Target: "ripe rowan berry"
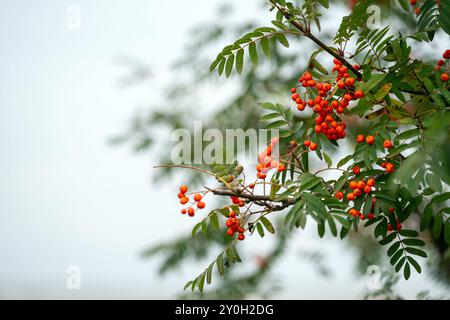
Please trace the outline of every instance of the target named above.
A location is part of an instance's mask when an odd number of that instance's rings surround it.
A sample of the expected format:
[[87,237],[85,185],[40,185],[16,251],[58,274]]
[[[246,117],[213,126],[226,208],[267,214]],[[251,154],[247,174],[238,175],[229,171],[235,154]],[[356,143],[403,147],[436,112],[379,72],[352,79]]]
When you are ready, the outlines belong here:
[[371,193],[372,192],[372,188],[368,185],[367,184],[364,188],[364,192],[367,194]]
[[206,204],[203,202],[201,201],[197,203],[197,207],[200,209],[201,209],[205,208]]
[[443,58],[446,59],[450,59],[450,49],[446,50],[443,54]]
[[283,172],[285,169],[285,165],[281,163],[281,164],[278,165],[277,171],[279,172]]
[[371,145],[373,144],[375,140],[374,136],[368,135],[370,136],[367,136],[365,141],[366,141],[367,144]]
[[187,210],[186,209],[182,209],[181,212],[182,214],[186,214]]
[[188,214],[191,218],[192,217],[195,215],[195,212],[193,208],[191,207],[189,208],[188,209]]
[[445,63],[445,61],[441,59],[439,61],[438,59],[437,65],[439,66],[443,66]]
[[364,96],[364,95],[363,91],[359,90],[356,90],[354,94],[354,97],[357,99],[363,98]]
[[347,200],[351,201],[355,200],[355,194],[354,193],[350,193],[348,194],[347,195]]
[[357,197],[361,196],[362,193],[360,189],[358,189],[358,188],[354,190],[353,193],[355,197]]
[[387,163],[386,165],[386,169],[385,169],[387,173],[393,173],[395,170],[395,166],[391,163]]
[[230,227],[229,230],[228,228],[226,232],[229,236],[233,236],[234,234],[234,229],[233,231]]
[[188,187],[186,185],[182,185],[180,188],[180,192],[184,194],[185,193],[188,191]]
[[234,223],[233,223],[232,219],[227,219],[225,225],[229,228],[231,228],[232,227]]
[[397,231],[401,231],[402,229],[402,224],[399,222],[397,222]]
[[178,198],[180,199],[186,196],[185,195],[185,194],[181,192],[179,193],[178,194]]
[[343,199],[344,195],[343,192],[337,192],[335,196],[336,198],[340,200]]
[[202,195],[198,194],[195,194],[194,196],[194,200],[197,202],[201,200],[202,199]]
[[410,0],[409,3],[414,6],[415,5],[417,4],[417,0]]
[[414,11],[415,15],[418,16],[420,14],[421,10],[421,8],[420,7],[416,7]]
[[358,166],[354,166],[352,170],[355,175],[359,174],[360,172],[360,167]]
[[358,215],[358,211],[354,208],[353,208],[349,210],[349,213],[353,216],[357,216]]
[[365,182],[361,180],[357,182],[357,188],[360,189],[364,189],[365,185]]
[[384,148],[389,149],[393,147],[392,141],[390,140],[385,140],[383,144]]
[[250,183],[248,187],[251,189],[254,189],[255,188],[255,184],[254,183]]
[[238,236],[238,240],[241,241],[243,241],[245,239],[245,235],[242,233],[241,232]]
[[367,186],[372,187],[374,187],[376,183],[375,179],[371,178],[369,180],[368,178],[367,185]]
[[291,92],[292,94],[296,93],[297,89],[295,88],[291,88]]
[[374,214],[373,213],[369,213],[367,216],[368,219],[371,220],[375,218]]
[[189,199],[190,198],[184,197],[180,199],[180,203],[183,205],[187,203],[189,200]]
[[349,187],[352,189],[356,189],[357,187],[357,182],[356,181],[352,181],[349,183]]
[[391,207],[388,209],[391,214],[395,212],[395,208]]
[[361,134],[359,135],[357,135],[356,140],[357,143],[361,143],[365,141],[365,136]]
[[388,222],[387,229],[388,231],[392,231],[393,229],[392,225],[389,223]]
[[345,84],[350,87],[352,87],[354,85],[355,79],[350,77],[351,78],[347,78],[345,81]]
[[449,79],[449,75],[447,73],[443,73],[441,76],[441,80],[444,82],[447,82]]
[[310,150],[313,151],[317,149],[317,144],[315,143],[311,143],[309,147]]
[[311,141],[309,140],[305,140],[303,144],[305,145],[303,146],[309,147],[311,145]]

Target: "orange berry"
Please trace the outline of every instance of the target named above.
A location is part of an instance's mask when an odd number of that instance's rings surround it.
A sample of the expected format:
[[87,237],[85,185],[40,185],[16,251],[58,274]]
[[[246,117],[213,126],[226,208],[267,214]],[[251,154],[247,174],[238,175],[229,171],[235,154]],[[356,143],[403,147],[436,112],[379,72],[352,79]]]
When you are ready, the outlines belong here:
[[388,163],[386,166],[386,169],[385,169],[387,173],[393,173],[395,171],[395,167],[392,163]]
[[359,99],[364,97],[364,95],[363,91],[359,90],[356,90],[354,93],[354,97],[357,99]]
[[309,147],[310,150],[313,151],[317,149],[317,144],[315,143],[311,143]]
[[371,178],[369,180],[368,178],[367,185],[367,186],[372,187],[374,187],[376,183],[375,179]]
[[188,191],[188,187],[186,185],[182,185],[180,188],[180,192],[182,193],[186,193]]
[[201,200],[202,199],[202,195],[198,194],[195,194],[194,196],[194,200],[197,202]]
[[372,192],[372,188],[368,185],[367,184],[364,188],[364,192],[367,194],[371,193]]
[[340,200],[343,199],[344,195],[343,192],[337,192],[335,196],[336,198]]
[[364,189],[365,185],[365,182],[363,181],[358,181],[357,186],[358,189]]
[[444,82],[447,82],[449,79],[449,75],[447,73],[443,73],[441,76],[441,80]]
[[347,200],[352,201],[355,199],[355,194],[354,193],[350,193],[348,194],[347,195]]
[[355,189],[353,192],[354,196],[357,197],[361,196],[362,192],[360,189]]
[[205,208],[206,204],[203,202],[201,201],[197,203],[197,207],[200,209],[201,209]]
[[385,140],[383,144],[384,148],[389,149],[393,147],[392,141],[390,140]]
[[358,211],[354,208],[353,208],[349,210],[349,213],[353,216],[357,216],[358,215]]
[[371,145],[373,144],[375,140],[374,136],[368,135],[370,136],[367,136],[365,141],[366,141],[367,144]]
[[281,163],[281,164],[278,165],[277,171],[279,172],[283,172],[285,169],[285,165]]
[[357,143],[361,143],[364,142],[365,138],[365,136],[361,134],[359,135],[357,135],[356,140]]
[[421,11],[421,8],[420,7],[416,7],[414,11],[415,15],[419,15]]
[[349,183],[349,187],[352,189],[356,189],[357,187],[357,182],[356,181],[352,181]]
[[195,212],[193,208],[191,207],[189,208],[188,209],[188,214],[191,218],[192,217],[195,215]]
[[355,79],[350,77],[351,78],[347,78],[345,81],[345,84],[348,86],[352,87],[354,85]]
[[186,209],[182,209],[181,212],[182,214],[186,214],[187,210],[186,212]]
[[180,199],[180,203],[183,205],[187,203],[189,200],[189,199],[190,198],[184,197]]
[[185,195],[185,194],[181,192],[179,193],[178,194],[178,198],[180,199],[186,196]]

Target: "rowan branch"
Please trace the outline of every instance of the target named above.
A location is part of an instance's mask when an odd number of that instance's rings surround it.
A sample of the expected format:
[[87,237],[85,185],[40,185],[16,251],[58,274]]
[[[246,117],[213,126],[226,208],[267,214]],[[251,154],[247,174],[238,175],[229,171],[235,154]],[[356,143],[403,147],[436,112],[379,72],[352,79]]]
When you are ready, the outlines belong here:
[[303,33],[304,36],[308,38],[314,42],[325,51],[341,62],[344,65],[355,74],[357,78],[361,78],[362,74],[351,65],[345,58],[329,48],[326,44],[312,34],[310,30],[308,30],[298,21],[294,19],[288,11],[277,4],[275,0],[269,0],[283,15],[293,26]]

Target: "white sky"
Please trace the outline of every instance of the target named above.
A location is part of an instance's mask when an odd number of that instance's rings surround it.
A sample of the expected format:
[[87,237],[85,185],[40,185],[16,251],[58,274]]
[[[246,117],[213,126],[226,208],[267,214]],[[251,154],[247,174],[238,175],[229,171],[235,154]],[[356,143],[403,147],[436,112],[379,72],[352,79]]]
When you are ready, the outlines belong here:
[[[152,159],[107,145],[107,139],[125,128],[134,110],[158,99],[156,93],[167,80],[168,66],[180,53],[190,27],[213,17],[218,1],[81,0],[77,1],[53,0],[37,1],[17,0],[0,2],[0,103],[0,143],[2,150],[0,161],[0,298],[171,298],[180,292],[185,282],[198,272],[207,262],[187,268],[164,278],[159,277],[155,270],[156,263],[142,261],[139,254],[148,244],[170,238],[174,234],[189,231],[193,224],[177,213],[179,209],[174,197],[177,191],[175,185],[151,185],[150,179]],[[289,254],[277,268],[275,274],[287,276],[284,290],[277,298],[356,298],[364,289],[364,279],[357,281],[353,278],[353,254],[338,240],[318,241],[314,229],[297,235]],[[129,70],[117,65],[117,58],[121,56],[136,57],[149,64],[156,78],[144,84],[124,90],[116,84]],[[299,243],[302,248],[317,248],[329,253],[329,257],[339,276],[330,281],[318,278],[311,264],[299,260]],[[73,264],[80,266],[82,271],[82,288],[79,292],[66,290],[66,267]],[[81,30],[69,30],[66,26],[68,5],[77,5],[81,10]],[[414,280],[400,285],[407,296],[428,287],[426,276],[414,276]],[[248,241],[249,249],[271,244],[271,238],[260,240],[255,238]],[[246,8],[240,14],[248,14],[258,1],[245,1]],[[175,28],[166,18],[167,11],[179,25]],[[289,271],[285,265],[294,266],[295,272]]]

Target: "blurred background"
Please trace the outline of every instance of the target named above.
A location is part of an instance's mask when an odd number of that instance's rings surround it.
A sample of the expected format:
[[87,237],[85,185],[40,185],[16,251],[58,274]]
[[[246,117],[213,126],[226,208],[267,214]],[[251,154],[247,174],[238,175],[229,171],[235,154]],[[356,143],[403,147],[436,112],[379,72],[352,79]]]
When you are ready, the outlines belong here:
[[[2,155],[0,159],[0,299],[51,299],[167,299],[194,297],[183,291],[184,284],[198,275],[220,250],[221,239],[201,239],[195,244],[189,239],[191,229],[202,217],[188,219],[180,214],[176,194],[179,183],[203,181],[184,172],[155,171],[151,166],[168,162],[170,130],[181,126],[190,127],[193,120],[204,120],[208,128],[259,127],[256,102],[268,97],[273,101],[290,97],[280,95],[305,68],[307,57],[315,48],[304,40],[287,49],[278,48],[272,62],[262,62],[259,70],[249,67],[240,78],[236,76],[229,80],[208,74],[208,66],[220,49],[253,26],[268,25],[274,18],[262,0],[236,1],[213,0],[209,1],[87,0],[81,1],[50,0],[34,1],[0,1],[0,123]],[[304,230],[278,236],[252,237],[239,247],[245,262],[231,269],[229,278],[215,283],[204,297],[228,297],[294,299],[362,299],[373,291],[373,283],[380,283],[385,297],[420,298],[449,296],[448,265],[438,268],[446,253],[430,243],[431,256],[421,275],[414,274],[409,281],[398,280],[390,275],[383,248],[378,252],[366,235],[355,235],[344,241],[327,236],[320,240],[312,223]],[[337,1],[336,9],[322,20],[323,37],[330,43],[333,31],[351,5],[346,1]],[[80,290],[69,290],[67,283],[71,266],[78,266],[81,273]],[[447,38],[442,42],[436,41],[423,47],[420,58],[437,59],[431,54],[445,47]],[[386,14],[387,24],[409,23],[393,9]],[[367,274],[367,267],[374,264],[380,268],[382,278]],[[246,291],[233,295],[235,283],[241,283]],[[208,206],[214,207],[214,199],[209,199]]]

